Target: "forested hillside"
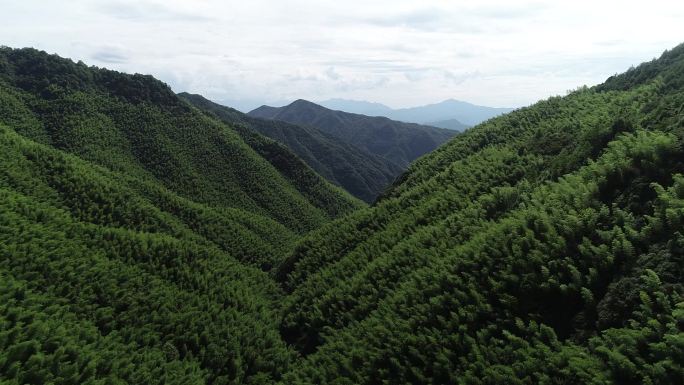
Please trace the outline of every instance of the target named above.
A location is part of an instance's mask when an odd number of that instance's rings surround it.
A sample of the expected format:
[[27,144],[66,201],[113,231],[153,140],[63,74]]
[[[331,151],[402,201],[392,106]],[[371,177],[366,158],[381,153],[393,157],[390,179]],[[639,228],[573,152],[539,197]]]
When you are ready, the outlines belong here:
[[[367,208],[323,181],[316,189],[298,185],[309,168],[282,146],[243,126],[231,126],[188,105],[155,79],[92,68],[32,50],[1,49],[0,64],[0,382],[11,384],[141,383],[230,384],[684,384],[684,44],[607,82],[540,102],[478,125],[414,162],[376,203]],[[299,164],[295,173],[283,164]]]
[[[255,131],[283,144],[294,152],[320,175],[329,181],[343,188],[358,198],[371,203],[401,174],[403,168],[386,159],[331,136],[313,127],[298,126],[281,121],[255,118],[228,107],[214,103],[199,95],[181,93],[180,96],[200,109],[232,125],[237,126],[236,130],[245,138],[250,135],[250,131]],[[248,144],[250,140],[245,139]]]
[[410,123],[394,121],[384,117],[376,117],[331,110],[311,102],[300,99],[287,106],[278,108],[263,106],[250,112],[250,116],[259,118],[279,120],[299,125],[314,127],[336,138],[361,148],[373,154],[383,157],[394,164],[405,167],[413,160],[436,148],[450,138],[456,135],[456,131]]
[[148,76],[124,74],[91,67],[31,49],[15,50],[0,48],[0,382],[13,384],[140,383],[270,383],[280,376],[294,356],[277,332],[282,291],[266,272],[279,264],[299,235],[363,205],[320,177],[285,148],[255,133],[253,139],[275,144],[272,154],[281,155],[277,168],[251,148],[232,127],[208,117],[178,98],[166,85]]
[[672,384],[684,382],[684,259],[684,146],[684,44],[664,54],[659,60],[641,65],[594,88],[581,88],[565,97],[554,97],[475,127],[414,163],[392,190],[373,207],[321,228],[304,239],[280,268],[278,278],[289,293],[280,333],[304,358],[285,377],[285,383],[386,384],[607,384]]

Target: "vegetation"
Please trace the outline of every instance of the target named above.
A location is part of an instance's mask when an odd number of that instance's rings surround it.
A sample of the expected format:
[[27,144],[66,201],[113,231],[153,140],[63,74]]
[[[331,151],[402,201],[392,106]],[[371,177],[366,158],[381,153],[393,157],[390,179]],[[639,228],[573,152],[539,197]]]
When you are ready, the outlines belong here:
[[[31,50],[13,50],[7,48],[0,50],[0,120],[27,138],[75,155],[93,163],[138,179],[161,185],[183,197],[214,207],[239,209],[275,220],[298,233],[315,228],[327,220],[358,208],[360,204],[339,189],[321,181],[314,186],[297,185],[290,176],[283,175],[244,142],[233,128],[199,113],[176,95],[164,84],[149,76],[131,75],[95,68]],[[297,173],[308,173],[311,178],[318,178],[299,162],[283,168],[300,168]],[[299,190],[312,188],[319,191]]]
[[[320,175],[329,181],[343,188],[356,197],[371,204],[401,173],[403,168],[386,159],[329,135],[316,128],[295,125],[280,121],[255,118],[228,107],[222,106],[212,102],[199,95],[181,93],[181,97],[205,112],[235,126],[237,131],[248,144],[254,142],[251,138],[254,131],[282,143],[296,154]],[[266,159],[270,158],[259,150],[263,145],[251,146]],[[271,162],[277,167],[278,163]]]
[[[170,91],[167,86],[148,76],[123,74],[87,66],[37,51],[1,48],[0,61],[0,382],[13,384],[122,383],[271,383],[280,377],[293,355],[277,332],[281,291],[266,272],[277,265],[298,235],[362,205],[322,179],[287,150],[279,148],[283,162],[278,169],[251,149],[233,128],[199,113]],[[254,140],[268,141],[254,133]]]
[[358,384],[683,384],[684,378],[684,44],[656,59],[607,80],[605,84],[549,99],[477,125],[414,163],[372,207],[364,207],[324,182],[305,186],[310,170],[282,146],[241,125],[229,125],[190,106],[151,78],[120,74],[76,64],[37,51],[2,49],[0,64],[0,381],[11,384],[67,383]]
[[464,384],[654,383],[667,384],[684,382],[682,270],[684,171],[683,154],[684,44],[652,61],[594,88],[581,88],[566,97],[555,97],[476,126],[416,162],[374,207],[356,212],[305,237],[279,269],[277,277],[289,293],[281,328],[282,337],[304,357],[285,377],[285,383],[386,384],[409,383]]

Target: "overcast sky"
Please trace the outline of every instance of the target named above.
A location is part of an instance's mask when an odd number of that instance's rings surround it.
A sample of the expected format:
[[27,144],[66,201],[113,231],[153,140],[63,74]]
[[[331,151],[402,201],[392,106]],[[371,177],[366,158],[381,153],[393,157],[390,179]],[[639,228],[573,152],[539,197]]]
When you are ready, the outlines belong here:
[[250,104],[306,98],[312,101],[339,98],[374,101],[397,107],[420,105],[452,98],[489,106],[518,107],[584,85],[596,84],[613,74],[650,59],[684,40],[684,1],[662,0],[638,1],[563,1],[331,0],[191,0],[108,0],[98,1],[0,0],[0,45],[15,47],[31,46],[94,65],[130,72],[149,73],[168,83],[176,91],[193,92],[244,108]]

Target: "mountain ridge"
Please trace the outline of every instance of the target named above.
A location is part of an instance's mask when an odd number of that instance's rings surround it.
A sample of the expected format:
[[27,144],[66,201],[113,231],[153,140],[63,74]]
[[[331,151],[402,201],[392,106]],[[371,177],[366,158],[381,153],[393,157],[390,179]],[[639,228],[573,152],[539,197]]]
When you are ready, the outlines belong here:
[[454,131],[411,123],[397,122],[385,117],[371,117],[364,115],[331,110],[306,100],[298,99],[289,105],[278,108],[263,106],[251,111],[248,115],[260,118],[279,120],[306,126],[312,126],[321,130],[328,134],[355,145],[405,167],[413,160],[433,149],[456,134]]

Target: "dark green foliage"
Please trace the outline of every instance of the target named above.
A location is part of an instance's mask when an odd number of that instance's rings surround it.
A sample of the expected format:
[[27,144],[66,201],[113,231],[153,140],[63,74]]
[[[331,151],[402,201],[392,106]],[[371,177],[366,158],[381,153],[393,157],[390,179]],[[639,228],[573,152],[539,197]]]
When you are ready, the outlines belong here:
[[[246,127],[236,129],[250,145],[263,156],[269,159],[260,148],[273,146],[264,146],[261,141],[252,140],[250,131],[256,131],[285,145],[295,153],[319,174],[331,182],[342,187],[355,196],[369,203],[374,201],[393,181],[404,169],[393,162],[325,133],[317,128],[290,124],[282,121],[255,118],[233,109],[216,104],[198,95],[183,93],[180,96],[202,110],[215,115],[223,121],[232,124],[241,124]],[[273,150],[266,153],[271,154],[278,152]]]
[[354,145],[402,167],[408,166],[411,161],[428,152],[433,150],[456,134],[456,131],[416,124],[394,121],[384,117],[374,117],[331,110],[313,103],[303,100],[298,100],[287,106],[279,108],[263,106],[249,113],[253,117],[278,120],[300,125],[314,127],[335,138]]
[[[87,354],[78,370],[85,370],[85,362],[115,359],[129,369],[101,374],[109,376],[143,376],[141,382],[164,381],[152,375],[158,370],[154,354],[174,368],[199,380],[210,380],[219,383],[258,377],[277,376],[291,356],[275,331],[279,290],[265,273],[242,264],[236,258],[259,265],[274,263],[275,253],[260,235],[262,224],[237,212],[235,224],[198,204],[187,204],[180,213],[172,204],[183,205],[183,200],[160,188],[156,194],[167,195],[157,207],[119,175],[21,137],[9,129],[0,126],[1,169],[0,180],[0,275],[10,277],[38,295],[47,295],[64,308],[53,310],[68,320],[72,318],[76,332],[81,324],[92,335],[85,343],[68,336],[75,330],[61,330],[67,343],[76,346],[102,342],[104,352]],[[41,345],[44,337],[28,334],[25,338],[36,338]],[[169,349],[169,343],[179,351],[177,355]],[[274,355],[267,358],[263,354],[270,349]],[[15,373],[7,378],[24,378]]]

